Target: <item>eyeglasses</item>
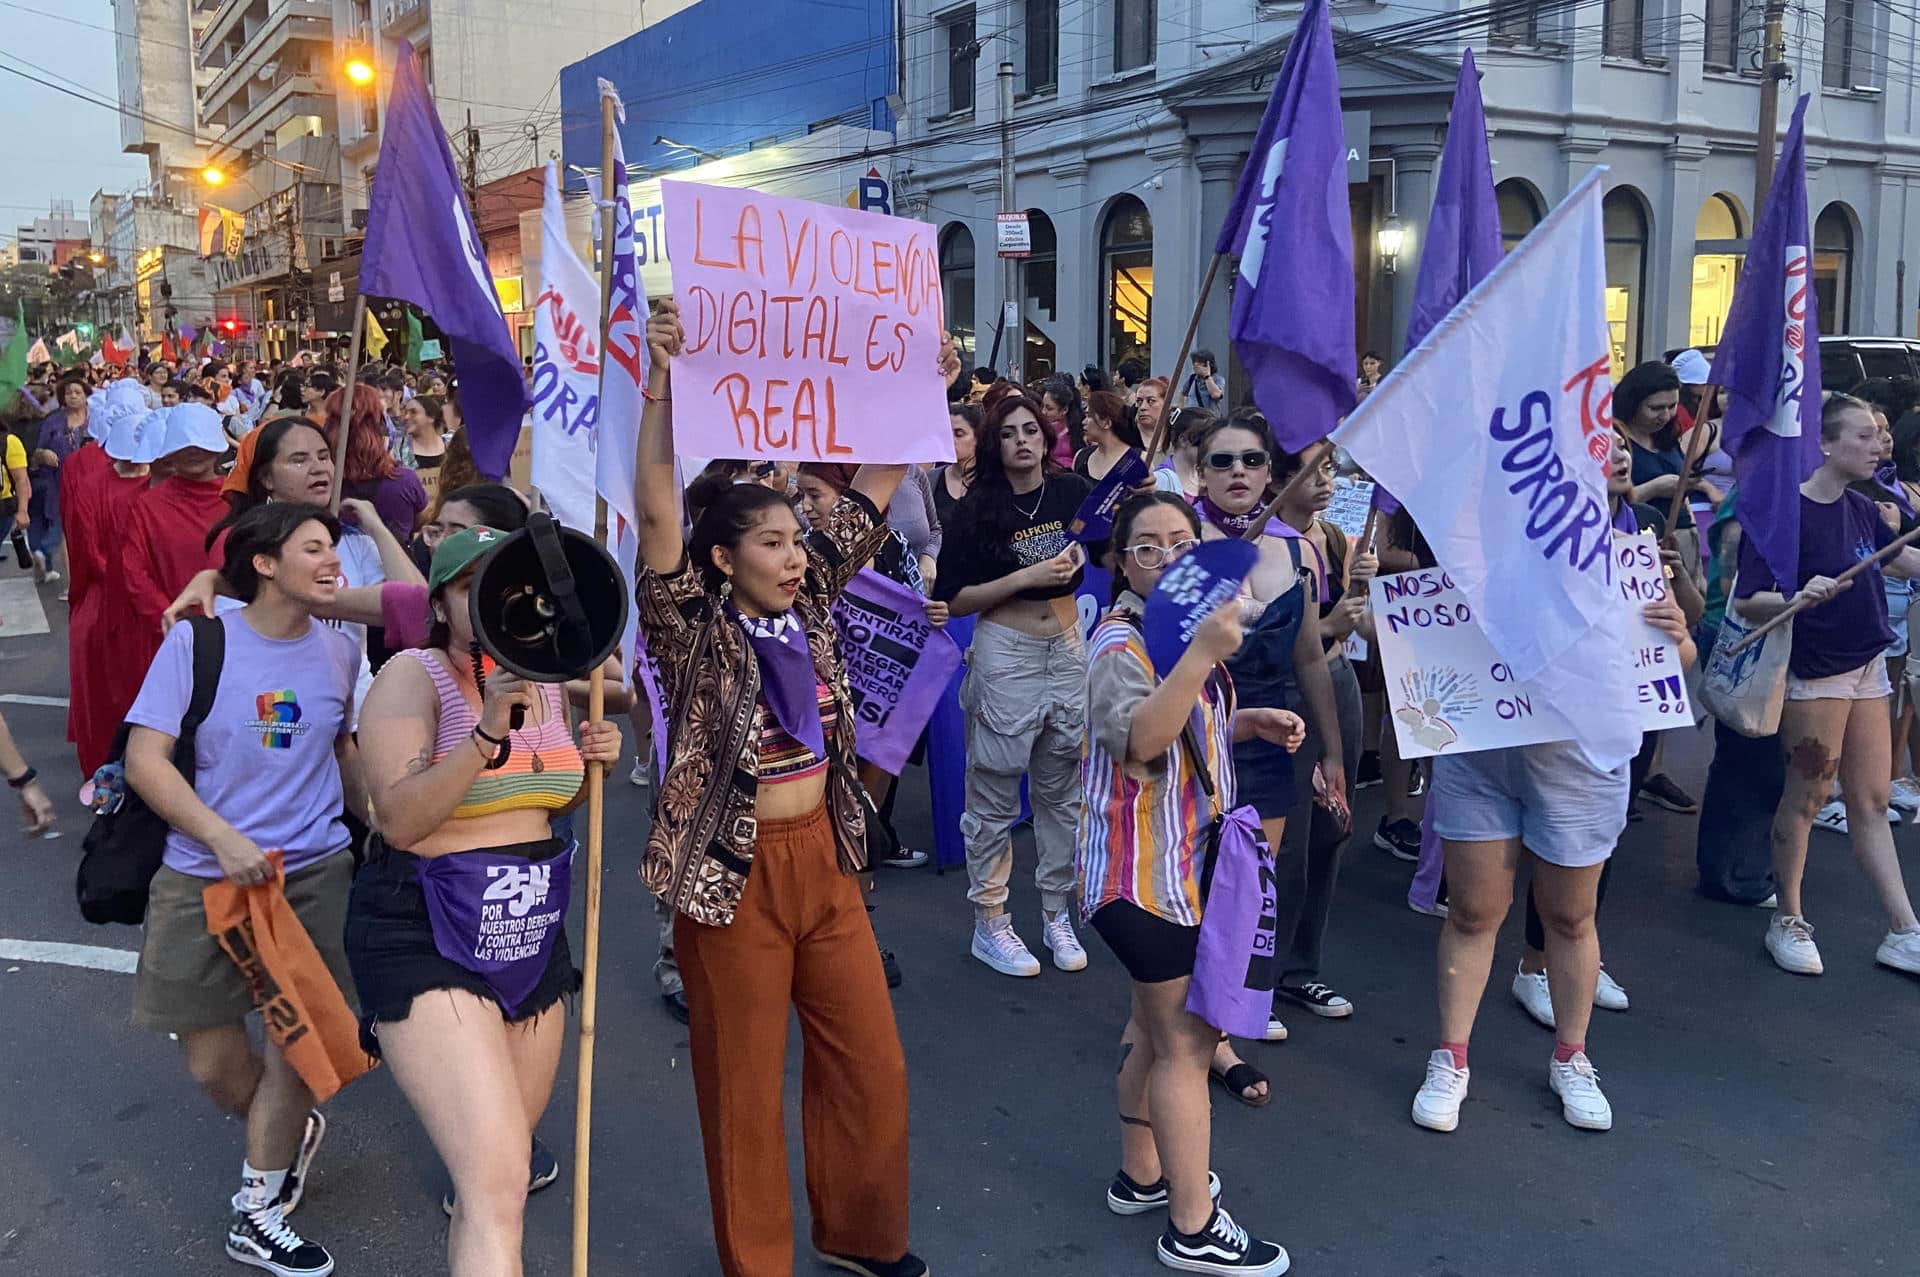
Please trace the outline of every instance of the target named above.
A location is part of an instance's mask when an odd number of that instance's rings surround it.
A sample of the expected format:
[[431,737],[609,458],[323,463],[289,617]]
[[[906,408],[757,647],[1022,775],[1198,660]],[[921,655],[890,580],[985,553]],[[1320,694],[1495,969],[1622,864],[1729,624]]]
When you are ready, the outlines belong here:
[[1144,570],[1155,570],[1180,557],[1200,543],[1194,539],[1187,539],[1168,546],[1146,543],[1125,547],[1123,553],[1132,556],[1136,565]]
[[1205,464],[1208,469],[1224,472],[1232,470],[1237,463],[1246,469],[1251,470],[1266,468],[1270,462],[1270,456],[1267,451],[1260,449],[1252,449],[1236,453],[1225,451],[1209,453],[1205,459]]

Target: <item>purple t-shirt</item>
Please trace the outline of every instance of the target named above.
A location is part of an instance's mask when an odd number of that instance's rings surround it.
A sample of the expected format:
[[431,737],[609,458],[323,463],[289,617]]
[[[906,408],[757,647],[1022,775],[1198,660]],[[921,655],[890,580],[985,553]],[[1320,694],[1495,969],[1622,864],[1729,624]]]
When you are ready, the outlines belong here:
[[350,481],[342,483],[343,495],[348,498],[369,500],[396,539],[404,543],[412,538],[418,517],[428,506],[428,498],[421,480],[413,470],[403,467],[397,469],[394,475],[384,480]]
[[[197,732],[195,789],[202,801],[264,851],[283,851],[289,874],[346,848],[349,838],[341,818],[343,792],[334,746],[347,731],[360,655],[348,636],[315,620],[303,638],[277,641],[258,634],[239,611],[220,616],[227,634],[221,680],[210,713]],[[181,624],[169,631],[125,721],[176,737],[192,693],[192,626]],[[210,848],[175,829],[168,834],[163,863],[180,873],[210,879],[224,876]]]
[[[1836,502],[1822,503],[1800,496],[1800,579],[1787,587],[1776,581],[1747,536],[1741,539],[1735,599],[1744,599],[1760,592],[1777,590],[1790,597],[1815,575],[1834,577],[1887,545],[1895,536],[1868,497],[1849,489]],[[1877,565],[1862,572],[1847,589],[1829,601],[1796,613],[1789,666],[1792,674],[1803,679],[1822,678],[1859,669],[1886,650],[1894,641],[1880,569]]]

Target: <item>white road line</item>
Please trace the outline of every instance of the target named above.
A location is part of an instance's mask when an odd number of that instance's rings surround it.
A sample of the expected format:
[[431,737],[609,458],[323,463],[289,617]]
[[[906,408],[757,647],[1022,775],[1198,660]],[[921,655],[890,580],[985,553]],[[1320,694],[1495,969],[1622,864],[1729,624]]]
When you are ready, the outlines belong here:
[[65,708],[69,706],[68,698],[9,693],[0,695],[0,703]]
[[64,965],[90,969],[130,974],[136,972],[139,952],[99,946],[54,942],[0,939],[0,959]]

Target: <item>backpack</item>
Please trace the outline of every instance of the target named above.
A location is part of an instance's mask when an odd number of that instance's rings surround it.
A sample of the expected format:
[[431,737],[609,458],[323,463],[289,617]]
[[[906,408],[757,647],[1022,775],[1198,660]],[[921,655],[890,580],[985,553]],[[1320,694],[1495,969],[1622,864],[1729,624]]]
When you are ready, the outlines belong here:
[[[141,925],[146,913],[150,883],[162,863],[169,824],[128,785],[119,807],[96,815],[85,836],[82,857],[76,877],[76,894],[81,914],[89,923]],[[223,623],[215,617],[189,617],[193,638],[192,695],[174,746],[172,762],[190,787],[194,784],[196,768],[195,741],[199,727],[210,711],[219,685],[224,658],[225,632]],[[131,725],[123,722],[110,749],[109,763],[123,763]]]

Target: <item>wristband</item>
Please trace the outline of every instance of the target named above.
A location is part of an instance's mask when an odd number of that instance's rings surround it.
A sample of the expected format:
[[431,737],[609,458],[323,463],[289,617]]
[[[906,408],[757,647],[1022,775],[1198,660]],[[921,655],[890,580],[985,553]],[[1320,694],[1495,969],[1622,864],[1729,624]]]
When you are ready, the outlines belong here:
[[640,389],[645,401],[655,403],[672,403],[671,395],[657,395],[647,388],[643,387]]
[[19,790],[32,783],[37,779],[37,770],[29,765],[24,773],[17,777],[8,777],[7,783],[12,789]]
[[508,743],[507,738],[498,738],[486,733],[482,727],[476,723],[472,731],[483,740],[496,747]]

